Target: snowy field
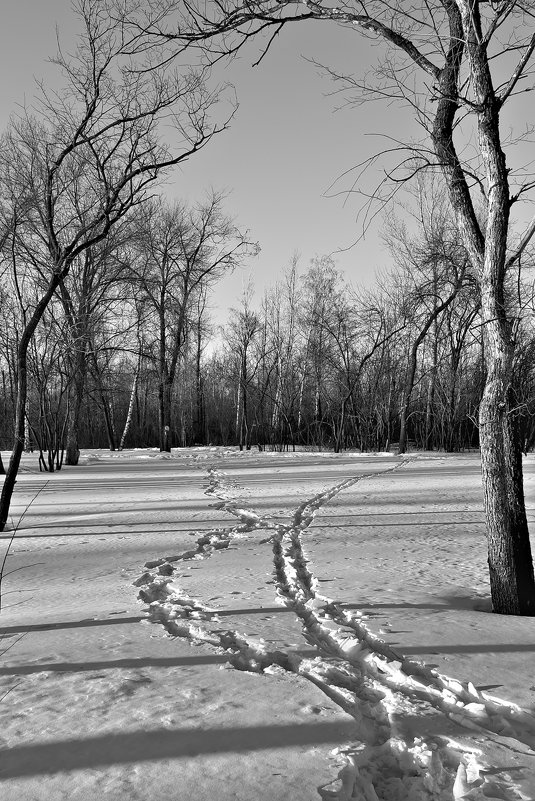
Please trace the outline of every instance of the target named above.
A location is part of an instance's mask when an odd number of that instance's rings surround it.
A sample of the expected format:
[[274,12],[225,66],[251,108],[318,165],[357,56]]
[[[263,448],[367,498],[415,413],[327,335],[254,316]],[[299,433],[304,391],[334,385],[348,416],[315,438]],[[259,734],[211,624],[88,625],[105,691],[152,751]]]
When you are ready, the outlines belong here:
[[[118,801],[310,801],[325,799],[372,801],[535,800],[535,621],[490,614],[478,456],[422,456],[240,453],[222,449],[181,449],[166,457],[154,451],[84,452],[81,466],[50,475],[37,473],[35,456],[26,456],[12,508],[14,524],[25,509],[6,565],[0,621],[0,798],[4,801],[55,801],[104,798]],[[535,460],[525,460],[527,506],[533,522],[535,501]],[[1,534],[4,551],[11,534]]]

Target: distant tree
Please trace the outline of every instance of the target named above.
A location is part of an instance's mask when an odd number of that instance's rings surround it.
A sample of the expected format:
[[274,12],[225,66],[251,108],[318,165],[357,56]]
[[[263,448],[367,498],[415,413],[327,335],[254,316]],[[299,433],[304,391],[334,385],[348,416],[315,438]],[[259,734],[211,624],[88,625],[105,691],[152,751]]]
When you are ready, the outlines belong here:
[[249,400],[253,381],[258,371],[259,361],[254,351],[254,346],[260,330],[260,323],[258,315],[251,307],[251,299],[252,289],[249,285],[242,294],[240,306],[231,310],[231,316],[226,331],[226,341],[232,361],[235,366],[234,371],[236,383],[236,417],[235,430],[240,451],[251,449],[251,425]]
[[152,352],[158,372],[160,450],[170,452],[172,439],[172,394],[180,361],[185,355],[191,312],[199,309],[199,296],[226,272],[231,270],[245,258],[255,252],[255,247],[223,211],[223,195],[213,191],[206,200],[189,208],[185,204],[166,205],[162,200],[146,206],[140,219],[136,244],[138,255],[136,273],[146,305],[153,313],[152,342],[147,341],[147,353]]
[[193,425],[193,443],[201,445],[207,444],[206,406],[205,401],[205,382],[203,372],[203,357],[211,329],[208,316],[207,301],[207,287],[205,286],[197,293],[195,306],[192,311],[193,315],[192,326],[192,334],[194,338],[195,368],[195,411]]
[[52,303],[43,316],[30,345],[28,356],[28,376],[29,388],[27,404],[26,417],[31,435],[39,450],[39,467],[41,471],[50,472],[61,469],[64,460],[65,438],[68,413],[68,393],[70,376],[66,361],[67,355],[64,343],[67,333],[65,324]]
[[79,433],[81,413],[86,387],[86,380],[91,360],[91,349],[95,347],[100,330],[112,315],[116,329],[120,328],[120,311],[125,305],[124,292],[128,285],[120,280],[127,276],[129,264],[124,242],[132,232],[127,221],[123,220],[103,241],[85,250],[72,264],[68,274],[60,283],[58,293],[68,325],[66,329],[68,346],[67,355],[70,376],[69,387],[69,403],[66,429],[65,462],[69,465],[77,465],[79,458]]

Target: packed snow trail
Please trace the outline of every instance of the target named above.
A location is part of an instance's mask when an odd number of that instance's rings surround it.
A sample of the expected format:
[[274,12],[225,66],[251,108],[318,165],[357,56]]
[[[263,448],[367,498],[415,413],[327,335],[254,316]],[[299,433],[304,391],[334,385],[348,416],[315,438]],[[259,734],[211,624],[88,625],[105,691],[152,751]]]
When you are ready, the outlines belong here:
[[[535,717],[518,706],[479,693],[470,682],[464,683],[441,674],[416,661],[405,658],[368,629],[362,621],[362,613],[345,610],[332,600],[316,592],[317,581],[308,569],[301,542],[301,534],[310,524],[314,511],[321,503],[321,495],[302,505],[296,513],[293,526],[282,527],[274,542],[274,560],[277,573],[278,591],[283,602],[290,606],[302,620],[304,629],[311,642],[352,663],[362,664],[363,650],[367,651],[366,661],[375,680],[416,700],[427,702],[458,722],[473,728],[481,727],[500,735],[513,737],[535,750]],[[335,494],[334,488],[324,495],[328,498]],[[343,482],[338,491],[345,488]]]
[[[342,481],[298,505],[289,525],[278,524],[236,504],[238,485],[227,482],[223,473],[211,468],[206,494],[220,499],[217,506],[241,521],[231,528],[214,529],[197,540],[197,549],[146,563],[147,570],[136,582],[141,600],[149,605],[150,621],[161,623],[169,634],[222,649],[236,669],[265,673],[292,672],[313,683],[356,721],[361,748],[342,752],[345,764],[336,781],[317,790],[322,798],[337,801],[455,801],[462,799],[525,799],[511,779],[495,780],[481,750],[466,736],[466,729],[513,738],[533,749],[535,744],[535,718],[523,709],[478,692],[471,683],[462,683],[441,674],[416,661],[404,658],[365,626],[362,613],[350,611],[317,592],[318,581],[308,567],[301,540],[318,510],[336,495],[360,481],[399,469],[407,460],[385,471],[363,474]],[[203,559],[256,529],[272,529],[272,535],[261,542],[273,541],[276,596],[300,619],[304,636],[318,654],[311,659],[277,648],[271,650],[261,638],[252,638],[233,630],[221,630],[217,609],[208,607],[181,590],[173,580],[174,563],[182,560]],[[419,736],[418,725],[436,709],[450,720],[453,737]]]

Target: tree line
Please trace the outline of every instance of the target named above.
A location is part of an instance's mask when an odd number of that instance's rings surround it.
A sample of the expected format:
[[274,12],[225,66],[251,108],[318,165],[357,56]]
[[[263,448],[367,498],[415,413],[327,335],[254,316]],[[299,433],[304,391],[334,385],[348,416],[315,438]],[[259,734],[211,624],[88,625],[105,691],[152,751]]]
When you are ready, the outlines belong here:
[[[351,286],[330,257],[317,257],[304,267],[295,255],[281,279],[255,302],[251,286],[229,311],[226,324],[218,328],[211,320],[210,298],[224,274],[253,258],[256,247],[224,212],[224,196],[213,192],[193,207],[152,199],[97,246],[86,249],[60,283],[36,329],[27,356],[28,388],[25,409],[25,448],[37,451],[41,470],[50,471],[77,464],[81,448],[159,447],[162,452],[175,447],[212,444],[276,450],[301,448],[373,451],[419,449],[452,451],[479,448],[478,414],[485,381],[485,357],[477,283],[436,180],[419,182],[411,221],[389,215],[384,238],[394,265],[379,275],[376,285],[365,290]],[[26,309],[39,289],[15,260],[3,271],[4,314],[0,340],[2,367],[2,445],[8,447],[17,411],[17,347]],[[508,287],[509,304],[518,321],[515,374],[523,450],[531,450],[535,438],[533,288],[525,279]]]

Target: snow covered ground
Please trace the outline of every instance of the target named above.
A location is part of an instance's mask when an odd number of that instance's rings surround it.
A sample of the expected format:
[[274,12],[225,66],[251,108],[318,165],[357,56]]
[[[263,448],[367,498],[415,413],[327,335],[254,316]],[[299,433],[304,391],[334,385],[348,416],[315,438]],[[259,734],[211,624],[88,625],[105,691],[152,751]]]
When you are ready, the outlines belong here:
[[[3,801],[82,799],[205,801],[312,801],[318,799],[380,801],[535,800],[534,620],[490,615],[478,456],[415,455],[405,459],[391,455],[261,454],[219,449],[181,449],[166,457],[154,451],[85,452],[80,466],[49,475],[36,473],[36,458],[26,456],[13,507],[14,524],[24,511],[6,566],[0,621],[0,796]],[[525,461],[527,503],[533,520],[535,460]],[[11,532],[5,531],[0,544],[6,549]]]

